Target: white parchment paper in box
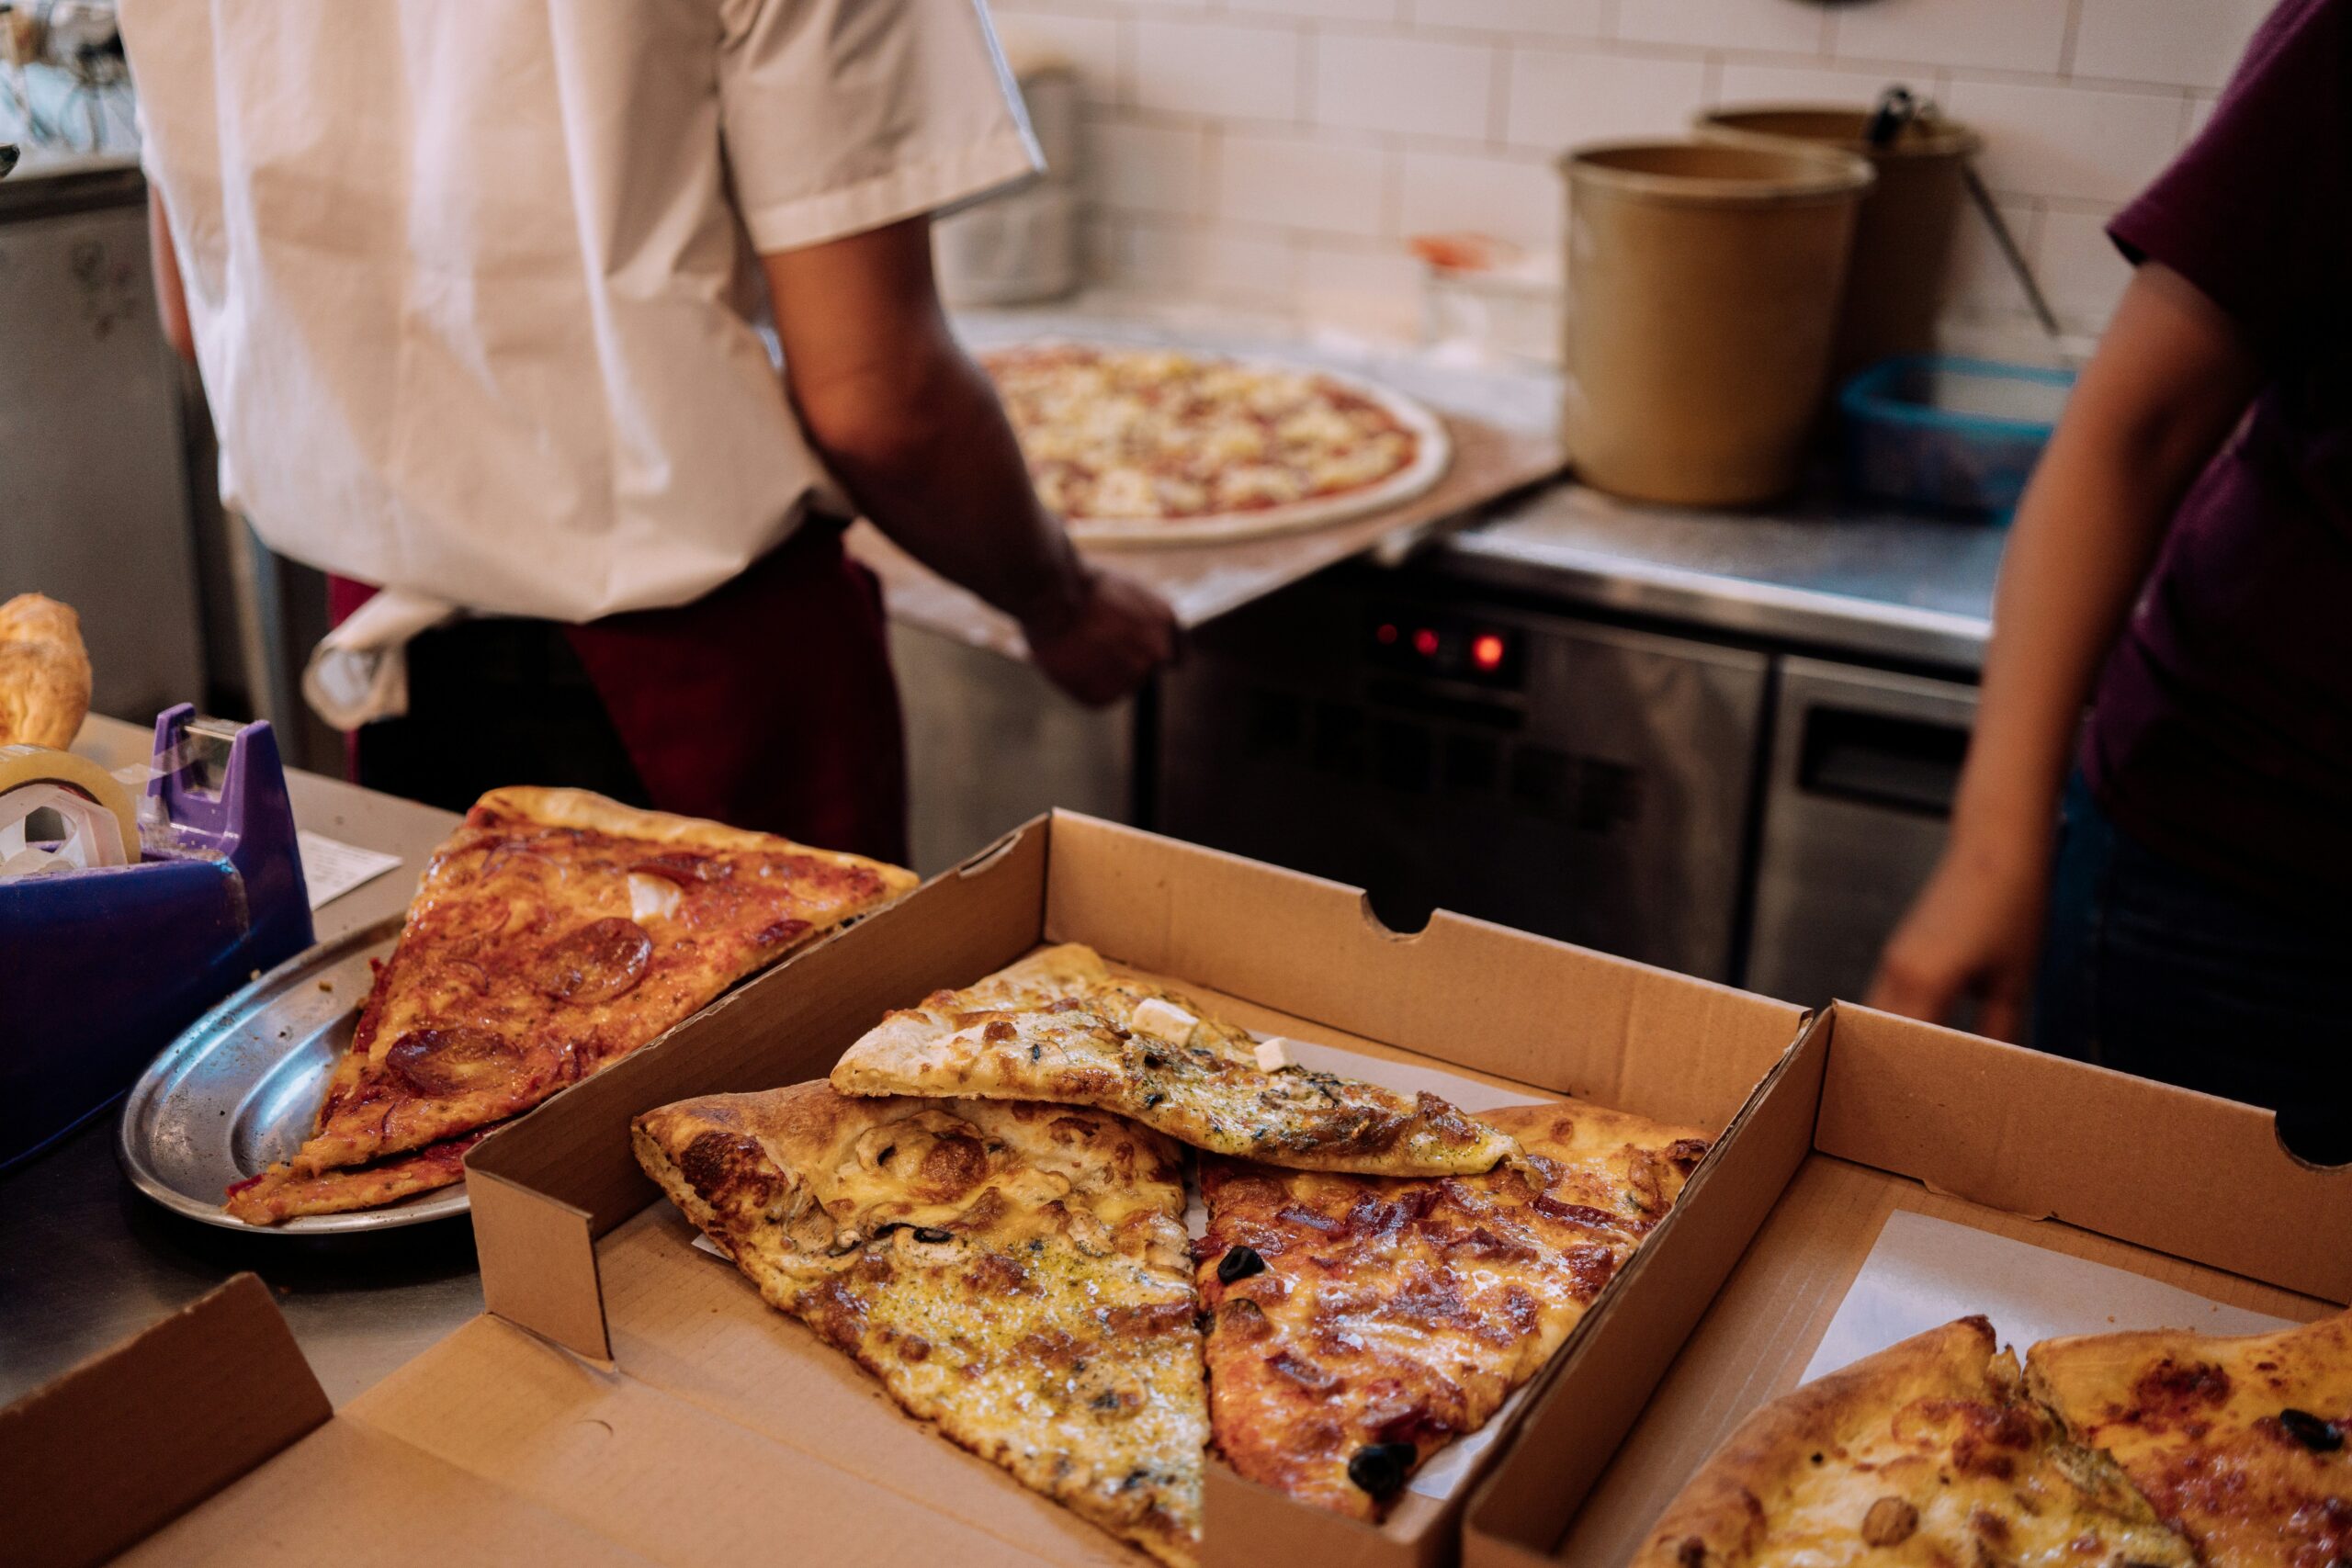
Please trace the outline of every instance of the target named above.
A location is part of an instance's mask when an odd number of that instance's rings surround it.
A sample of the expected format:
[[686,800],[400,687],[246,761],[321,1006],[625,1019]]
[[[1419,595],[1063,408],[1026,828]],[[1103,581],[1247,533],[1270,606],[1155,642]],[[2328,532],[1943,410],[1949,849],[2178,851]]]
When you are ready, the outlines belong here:
[[2226,1305],[2134,1273],[1916,1212],[1892,1212],[1802,1376],[1806,1382],[1918,1333],[1973,1314],[1988,1317],[2003,1342],[2022,1351],[2038,1340],[2058,1336],[2161,1328],[2183,1329],[2209,1335],[2246,1335],[2290,1325],[2285,1320]]
[[[1289,1054],[1300,1066],[1362,1078],[1404,1093],[1432,1092],[1472,1114],[1505,1106],[1541,1103],[1547,1098],[1507,1089],[1470,1077],[1416,1063],[1400,1062],[1308,1042],[1286,1040]],[[1514,1393],[1484,1427],[1439,1450],[1407,1483],[1408,1492],[1444,1501],[1466,1483],[1478,1459],[1517,1413],[1527,1391],[1523,1388]],[[1196,1184],[1188,1184],[1187,1234],[1196,1238],[1206,1233],[1206,1213]],[[692,1245],[722,1261],[729,1261],[708,1238],[696,1235]]]

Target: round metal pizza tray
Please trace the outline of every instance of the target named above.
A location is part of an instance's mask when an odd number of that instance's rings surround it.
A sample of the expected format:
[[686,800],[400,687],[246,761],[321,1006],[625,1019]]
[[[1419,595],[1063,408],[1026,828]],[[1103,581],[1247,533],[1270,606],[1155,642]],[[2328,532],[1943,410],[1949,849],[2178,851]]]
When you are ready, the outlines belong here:
[[248,1226],[220,1208],[225,1188],[288,1156],[308,1135],[333,1066],[349,1043],[372,981],[369,960],[390,954],[404,919],[397,915],[303,953],[250,982],[196,1021],[158,1055],[129,1093],[117,1135],[119,1161],[132,1183],[148,1197],[191,1220],[260,1235],[311,1236],[413,1225],[468,1212],[463,1183],[364,1212],[297,1217],[274,1226]]

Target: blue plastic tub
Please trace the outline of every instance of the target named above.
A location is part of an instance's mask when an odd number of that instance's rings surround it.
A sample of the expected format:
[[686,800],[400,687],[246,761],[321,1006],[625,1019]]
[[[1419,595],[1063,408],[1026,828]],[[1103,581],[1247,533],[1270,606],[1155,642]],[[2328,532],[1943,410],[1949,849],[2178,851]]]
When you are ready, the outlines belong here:
[[2073,387],[2074,372],[1953,356],[1920,355],[1884,360],[1849,379],[1838,397],[1845,486],[1855,496],[1930,512],[2005,519],[2013,511]]

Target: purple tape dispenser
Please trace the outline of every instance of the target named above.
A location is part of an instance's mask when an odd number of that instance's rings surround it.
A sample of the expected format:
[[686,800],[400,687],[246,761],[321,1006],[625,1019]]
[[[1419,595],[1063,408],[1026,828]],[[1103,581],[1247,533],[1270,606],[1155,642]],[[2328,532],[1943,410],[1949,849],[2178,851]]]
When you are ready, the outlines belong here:
[[313,930],[283,767],[270,726],[199,718],[183,704],[157,717],[152,770],[127,864],[53,864],[35,874],[0,881],[0,1169],[41,1150],[111,1104],[174,1035],[239,986],[312,944]]

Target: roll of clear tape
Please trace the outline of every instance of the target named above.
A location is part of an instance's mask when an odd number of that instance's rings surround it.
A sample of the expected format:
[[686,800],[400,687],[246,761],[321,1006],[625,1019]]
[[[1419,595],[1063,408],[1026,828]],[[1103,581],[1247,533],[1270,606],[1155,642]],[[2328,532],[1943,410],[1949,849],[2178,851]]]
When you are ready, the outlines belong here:
[[[141,843],[135,803],[129,788],[96,762],[68,751],[21,745],[0,746],[0,880],[64,869],[86,869],[128,864],[138,857]],[[53,812],[62,826],[62,838],[54,843],[34,843],[29,837],[30,818],[43,810]]]

